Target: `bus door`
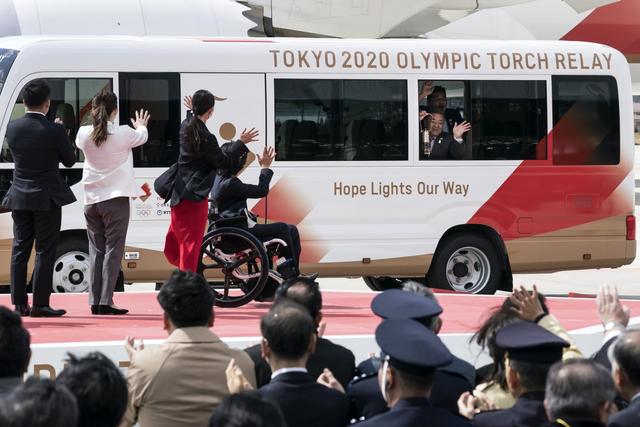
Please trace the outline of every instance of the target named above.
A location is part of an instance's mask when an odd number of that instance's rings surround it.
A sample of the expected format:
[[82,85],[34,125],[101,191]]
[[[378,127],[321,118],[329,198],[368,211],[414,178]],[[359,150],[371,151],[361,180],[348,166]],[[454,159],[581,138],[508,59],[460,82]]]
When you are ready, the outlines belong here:
[[[187,109],[183,104],[184,97],[204,88],[223,100],[216,102],[213,116],[207,123],[208,128],[217,138],[219,144],[238,139],[243,129],[254,127],[260,131],[259,141],[249,144],[249,150],[261,153],[265,141],[264,76],[260,74],[170,73],[121,73],[119,78],[120,88],[120,122],[125,123],[141,108],[149,110],[151,118],[149,125],[149,142],[134,150],[134,163],[138,184],[148,194],[133,201],[131,205],[132,226],[128,235],[128,246],[138,248],[140,253],[133,253],[134,257],[143,257],[143,252],[154,257],[162,252],[166,233],[170,219],[170,208],[153,190],[153,181],[177,160],[179,153],[179,131],[181,122],[186,118]],[[255,163],[241,177],[244,181],[257,183],[259,169]],[[145,252],[150,249],[154,254]]]
[[[214,94],[217,98],[212,118],[207,123],[208,128],[216,137],[220,146],[228,142],[238,140],[243,130],[254,128],[259,132],[258,140],[247,145],[251,152],[261,155],[269,137],[265,122],[265,75],[260,73],[190,73],[181,75],[181,89],[182,97],[192,94],[198,90],[205,89]],[[258,183],[260,168],[256,159],[239,177],[243,182],[254,184]],[[267,204],[266,200],[247,200],[248,206],[260,219],[261,224],[267,217]],[[187,112],[183,104],[183,118]]]

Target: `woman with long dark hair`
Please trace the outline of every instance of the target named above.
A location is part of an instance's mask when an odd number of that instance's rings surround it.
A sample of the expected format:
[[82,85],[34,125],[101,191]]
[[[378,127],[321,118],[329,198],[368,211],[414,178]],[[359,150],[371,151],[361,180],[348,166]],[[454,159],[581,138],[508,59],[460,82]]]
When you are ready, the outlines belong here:
[[[216,97],[208,90],[197,90],[192,97],[185,98],[185,105],[191,109],[191,115],[182,122],[180,132],[180,149],[177,176],[170,196],[171,222],[166,238],[164,252],[168,261],[183,271],[197,271],[200,253],[200,248],[207,224],[208,198],[218,169],[225,169],[229,167],[229,158],[221,151],[216,138],[207,128],[206,123],[213,114]],[[238,140],[232,143],[232,152],[246,150],[245,144],[257,140],[258,132],[253,128],[249,131],[244,131]]]
[[510,407],[515,403],[515,399],[507,389],[505,362],[506,351],[496,345],[496,336],[499,331],[506,326],[517,321],[532,321],[570,343],[570,347],[563,349],[563,360],[583,356],[573,340],[555,317],[549,311],[544,294],[539,293],[535,285],[531,292],[521,286],[513,291],[512,295],[504,300],[503,304],[491,310],[483,323],[469,341],[477,343],[481,349],[488,351],[493,363],[479,369],[476,381],[478,394],[483,395],[494,405],[495,409],[505,409]]
[[145,194],[136,184],[134,178],[132,148],[144,144],[148,138],[147,126],[150,116],[146,110],[135,111],[135,118],[130,119],[134,128],[126,125],[116,126],[114,122],[118,112],[116,95],[108,90],[103,90],[92,99],[92,125],[84,126],[79,129],[76,139],[76,144],[83,152],[85,157],[83,175],[85,214],[89,244],[89,252],[91,268],[91,282],[89,293],[92,314],[106,315],[113,314],[126,314],[128,310],[115,307],[113,300],[113,294],[120,272],[130,214],[129,202],[131,197],[141,196]]

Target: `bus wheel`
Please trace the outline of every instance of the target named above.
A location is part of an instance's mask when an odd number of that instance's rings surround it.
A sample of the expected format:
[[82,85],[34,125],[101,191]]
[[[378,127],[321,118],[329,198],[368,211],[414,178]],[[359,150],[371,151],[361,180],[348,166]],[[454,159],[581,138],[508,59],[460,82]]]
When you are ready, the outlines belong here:
[[477,234],[456,234],[447,240],[439,250],[430,276],[431,281],[438,287],[447,288],[460,292],[479,294],[494,294],[501,282],[503,272],[496,249],[488,240]]
[[75,236],[61,239],[56,248],[56,260],[54,264],[54,268],[52,285],[53,291],[58,293],[81,292],[87,292],[89,285],[90,264],[88,252],[88,240]]
[[384,276],[364,276],[363,279],[365,283],[371,290],[376,291],[384,291],[390,289],[395,289],[400,288],[405,281],[410,280],[425,284],[425,278],[400,278]]

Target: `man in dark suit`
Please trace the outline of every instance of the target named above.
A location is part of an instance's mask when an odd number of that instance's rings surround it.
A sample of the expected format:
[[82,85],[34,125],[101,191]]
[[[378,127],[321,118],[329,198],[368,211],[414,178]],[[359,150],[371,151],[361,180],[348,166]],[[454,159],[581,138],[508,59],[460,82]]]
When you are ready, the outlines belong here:
[[444,112],[445,120],[443,127],[443,131],[447,133],[452,133],[455,125],[463,122],[462,115],[458,109],[447,108],[448,104],[446,89],[442,86],[434,86],[434,81],[425,81],[421,87],[421,90],[419,96],[419,101],[427,97],[427,106],[429,110],[440,110]]
[[[323,373],[324,369],[329,369],[345,389],[354,374],[355,368],[355,357],[351,351],[322,337],[317,337],[315,352],[309,356],[306,367],[312,378],[317,378]],[[275,303],[286,300],[295,302],[305,307],[313,319],[316,331],[318,330],[322,317],[322,297],[317,283],[311,279],[303,277],[298,277],[287,280],[277,289]],[[260,344],[258,344],[245,349],[255,364],[256,379],[258,388],[270,382],[272,372],[270,366],[262,356]]]
[[630,404],[627,408],[611,416],[608,425],[611,427],[628,427],[640,425],[640,330],[629,330],[620,336],[614,345],[613,352],[613,378],[615,386],[618,392]]
[[440,110],[433,110],[429,113],[421,112],[421,115],[424,114],[431,116],[428,132],[428,140],[425,141],[421,140],[420,160],[459,160],[470,159],[471,149],[471,141],[463,138],[464,133],[471,129],[470,123],[464,121],[454,126],[451,134],[444,132],[443,128],[445,121],[444,113]]
[[[6,134],[8,145],[15,163],[12,185],[2,203],[3,207],[12,211],[14,237],[10,272],[12,301],[20,315],[30,315],[34,317],[62,316],[67,311],[54,309],[49,306],[56,246],[61,226],[61,207],[76,201],[75,197],[59,172],[58,163],[70,168],[75,162],[75,154],[64,127],[60,124],[49,122],[45,116],[50,106],[49,88],[44,80],[34,80],[25,86],[23,93],[24,101],[27,111],[25,116],[9,123]],[[26,290],[27,280],[27,266],[35,238],[36,258],[32,277],[33,289],[33,309],[29,307]]]
[[277,403],[281,410],[288,426],[322,427],[345,427],[349,420],[349,401],[343,393],[320,384],[309,374],[306,368],[308,358],[314,351],[316,342],[315,323],[305,308],[291,301],[280,301],[261,319],[261,328],[263,339],[261,346],[264,357],[268,360],[273,372],[270,383],[259,389],[261,395]]
[[[436,334],[440,331],[442,324],[440,316],[442,309],[431,290],[425,286],[416,282],[406,282],[401,290],[395,289],[389,290],[377,295],[372,301],[371,308],[374,313],[384,319],[389,318],[407,318],[415,320]],[[457,401],[461,394],[468,391],[472,391],[475,385],[475,369],[471,364],[452,355],[452,362],[448,365],[437,368],[434,375],[430,399],[432,406],[447,410],[455,415],[459,415]],[[373,359],[367,359],[357,367],[361,374],[349,384],[348,393],[352,403],[353,416],[357,419],[367,419],[388,410],[380,390],[377,379],[378,367]]]
[[376,416],[357,425],[364,427],[420,427],[424,426],[439,427],[457,427],[470,426],[469,422],[447,411],[433,406],[428,397],[430,393],[436,368],[450,364],[453,358],[448,349],[433,332],[414,320],[408,319],[396,318],[384,320],[377,328],[375,334],[376,340],[381,350],[381,364],[378,377],[381,382],[380,386],[384,399],[391,408],[388,412]]
[[499,330],[496,336],[496,345],[506,352],[507,358],[505,363],[506,369],[505,375],[509,391],[517,400],[513,407],[502,410],[481,412],[476,414],[479,401],[468,392],[461,396],[459,403],[461,414],[473,419],[473,425],[483,427],[539,426],[546,424],[547,420],[544,406],[545,390],[547,374],[553,364],[562,360],[563,348],[570,346],[567,342],[533,322],[525,321],[518,321]]

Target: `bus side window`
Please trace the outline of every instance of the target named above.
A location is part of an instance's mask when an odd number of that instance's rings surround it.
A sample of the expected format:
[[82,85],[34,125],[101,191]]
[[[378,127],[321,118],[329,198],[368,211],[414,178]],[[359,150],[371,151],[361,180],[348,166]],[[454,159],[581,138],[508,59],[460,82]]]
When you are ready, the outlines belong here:
[[408,159],[407,119],[407,85],[405,80],[275,79],[274,86],[277,160],[284,161],[386,161]]
[[620,132],[618,94],[615,78],[608,76],[553,76],[552,80],[553,86],[553,163],[560,165],[611,165],[618,164],[620,159]]
[[180,86],[178,73],[120,73],[119,79],[120,95],[120,124],[130,124],[130,118],[134,117],[136,110],[144,109],[149,111],[151,118],[148,126],[149,138],[147,143],[133,150],[134,167],[167,167],[177,161],[179,153],[179,130],[182,119],[180,115]]
[[545,160],[547,156],[547,126],[546,81],[510,81],[492,80],[490,81],[470,81],[470,95],[472,147],[472,159],[477,160]]
[[[44,78],[50,88],[51,105],[46,117],[52,121],[59,118],[67,131],[71,143],[75,145],[75,137],[80,126],[90,124],[90,115],[92,98],[102,89],[113,87],[111,79],[103,78]],[[23,116],[25,112],[25,108],[22,97],[22,93],[20,93],[12,109],[11,120],[17,119]],[[13,162],[5,139],[3,143],[1,162]],[[77,161],[83,161],[82,152],[76,148]]]

